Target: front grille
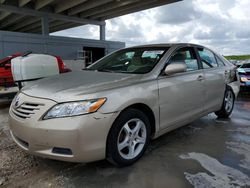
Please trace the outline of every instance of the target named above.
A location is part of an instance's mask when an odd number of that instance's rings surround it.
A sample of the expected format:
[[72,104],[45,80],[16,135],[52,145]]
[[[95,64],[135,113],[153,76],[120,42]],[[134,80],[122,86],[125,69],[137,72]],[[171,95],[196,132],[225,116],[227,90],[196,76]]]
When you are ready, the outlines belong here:
[[44,104],[38,103],[30,103],[26,102],[17,107],[15,107],[15,103],[12,107],[12,111],[16,116],[20,118],[25,119],[29,118],[38,111],[39,111],[41,106],[44,106]]

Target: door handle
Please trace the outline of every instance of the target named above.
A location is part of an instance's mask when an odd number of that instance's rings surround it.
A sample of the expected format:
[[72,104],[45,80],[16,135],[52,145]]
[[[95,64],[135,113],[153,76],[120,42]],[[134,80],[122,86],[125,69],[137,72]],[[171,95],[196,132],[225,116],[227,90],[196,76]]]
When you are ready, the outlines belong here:
[[200,81],[204,80],[204,77],[201,75],[200,74],[197,78],[198,81]]

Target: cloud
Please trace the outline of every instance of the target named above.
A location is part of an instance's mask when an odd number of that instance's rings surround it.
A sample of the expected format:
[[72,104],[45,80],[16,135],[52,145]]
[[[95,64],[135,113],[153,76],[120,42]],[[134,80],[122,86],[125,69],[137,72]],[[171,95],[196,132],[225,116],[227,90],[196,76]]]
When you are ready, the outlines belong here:
[[236,37],[240,39],[249,39],[250,37],[250,30],[242,30],[244,31],[240,31],[236,33]]
[[195,6],[192,1],[184,1],[181,3],[179,3],[178,7],[177,4],[172,4],[160,7],[159,7],[155,16],[155,20],[159,23],[163,24],[167,24],[176,25],[184,23],[197,19],[200,15],[201,13],[194,8]]
[[107,27],[109,28],[107,32],[107,37],[110,39],[121,40],[125,40],[133,42],[139,42],[141,38],[145,37],[143,32],[140,28],[140,25],[139,25],[135,23],[127,23],[127,21],[125,20],[110,20],[112,21],[108,22]]
[[[107,22],[106,32],[107,40],[125,41],[127,46],[137,45],[151,43],[187,42],[196,43],[216,49],[222,54],[250,54],[250,18],[248,15],[250,4],[250,0],[185,0],[180,2],[139,12],[105,21]],[[96,26],[83,26],[55,33],[57,35],[61,35],[99,39],[99,28]]]
[[61,36],[80,38],[97,39],[99,39],[99,27],[94,25],[83,25],[85,26],[81,26],[65,30],[53,33],[52,34],[52,35]]

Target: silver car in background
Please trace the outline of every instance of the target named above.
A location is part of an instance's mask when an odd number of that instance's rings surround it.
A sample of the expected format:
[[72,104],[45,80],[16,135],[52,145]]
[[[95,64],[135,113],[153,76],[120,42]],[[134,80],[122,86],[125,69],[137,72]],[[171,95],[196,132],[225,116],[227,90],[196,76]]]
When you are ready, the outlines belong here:
[[44,79],[22,89],[12,102],[10,109],[10,129],[13,140],[24,150],[32,154],[53,159],[75,162],[88,162],[105,159],[119,166],[124,166],[132,164],[142,156],[151,139],[155,139],[163,134],[193,121],[212,112],[219,117],[226,118],[232,113],[234,102],[239,90],[239,84],[234,66],[220,55],[200,45],[186,44],[162,44],[158,45],[147,45],[128,48],[117,51],[105,57],[82,71],[69,73]]

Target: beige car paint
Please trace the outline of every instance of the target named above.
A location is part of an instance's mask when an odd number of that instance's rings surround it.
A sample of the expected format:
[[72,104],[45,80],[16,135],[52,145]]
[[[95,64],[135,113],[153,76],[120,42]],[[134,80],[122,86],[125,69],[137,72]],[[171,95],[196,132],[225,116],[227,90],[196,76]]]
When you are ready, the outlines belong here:
[[[161,75],[162,70],[175,50],[185,46],[193,46],[190,44],[164,44],[156,46],[162,46],[171,47],[150,73],[142,75],[88,71],[82,71],[69,73],[41,80],[28,87],[22,89],[18,96],[21,104],[25,102],[44,104],[27,119],[23,119],[15,115],[15,101],[12,102],[10,110],[10,127],[12,136],[15,142],[23,149],[32,154],[42,156],[48,158],[76,162],[89,162],[106,158],[106,146],[107,136],[113,123],[121,111],[130,106],[136,104],[143,104],[147,106],[152,110],[155,120],[155,131],[151,138],[156,138],[164,133],[188,123],[209,113],[220,109],[222,103],[226,84],[230,82],[225,77],[225,70],[230,70],[234,68],[231,64],[221,68],[180,73],[168,76]],[[51,108],[58,103],[70,101],[79,101],[88,99],[103,98],[107,98],[106,102],[97,112],[80,116],[42,120],[43,115]],[[71,148],[73,155],[62,155],[51,153],[53,147]],[[29,143],[29,147],[25,147],[18,139],[24,140]]]

